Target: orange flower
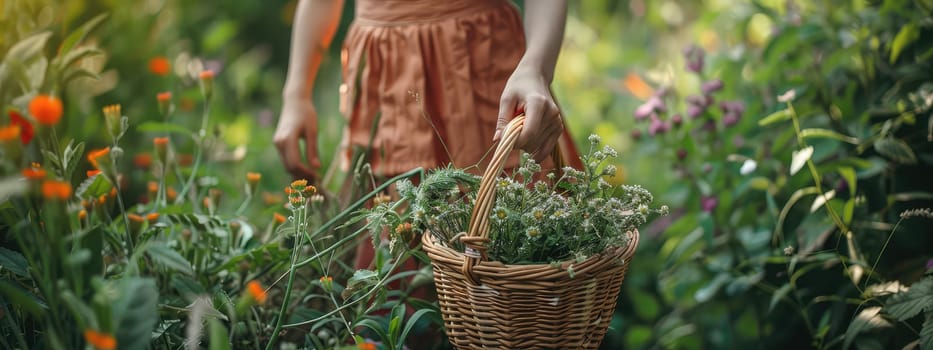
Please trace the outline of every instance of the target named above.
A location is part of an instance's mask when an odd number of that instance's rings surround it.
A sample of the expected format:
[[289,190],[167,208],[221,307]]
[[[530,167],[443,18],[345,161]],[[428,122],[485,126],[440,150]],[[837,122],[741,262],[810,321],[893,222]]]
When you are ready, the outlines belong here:
[[246,177],[248,182],[252,184],[254,187],[259,182],[261,178],[261,174],[259,173],[251,172],[247,172],[247,173]]
[[625,78],[623,84],[626,89],[633,95],[643,100],[647,100],[649,98],[654,94],[654,90],[636,73],[629,73]]
[[174,188],[168,187],[166,191],[166,199],[171,202],[174,202],[177,196],[177,192]]
[[286,220],[286,218],[282,215],[278,213],[274,213],[273,217],[276,224],[283,224]]
[[303,191],[307,185],[307,180],[303,179],[299,179],[301,180],[296,180],[291,183],[291,188],[297,191]]
[[178,157],[178,162],[179,166],[186,167],[191,166],[193,162],[194,158],[191,154],[179,154]]
[[144,222],[144,218],[141,216],[137,214],[133,213],[128,213],[127,216],[131,223],[141,224]]
[[25,119],[18,111],[12,109],[7,112],[12,125],[18,125],[20,128],[20,133],[21,141],[23,145],[29,144],[32,139],[34,135],[34,129],[32,123]]
[[212,94],[214,77],[215,73],[211,70],[204,70],[199,74],[200,82],[200,86],[202,93],[205,97],[209,100]]
[[164,165],[166,161],[167,157],[167,153],[169,140],[167,137],[157,137],[153,139],[153,143],[155,147],[157,157]]
[[13,124],[8,126],[0,127],[0,142],[5,142],[14,140],[21,135],[21,126]]
[[87,343],[93,347],[97,350],[112,350],[116,349],[117,342],[115,338],[111,335],[106,333],[99,332],[91,329],[84,330],[84,337]]
[[134,164],[136,167],[144,170],[150,168],[152,161],[152,156],[148,153],[142,153],[134,156]]
[[160,216],[160,214],[156,212],[154,212],[146,215],[146,220],[151,224],[155,222]]
[[157,56],[150,59],[149,64],[149,68],[150,72],[156,75],[163,76],[167,76],[170,72],[170,65],[169,61],[166,57],[162,56]]
[[105,148],[96,150],[89,152],[87,159],[95,169],[100,169],[101,164],[99,162],[102,157],[108,156],[110,152],[110,147]]
[[58,123],[63,113],[63,106],[61,100],[53,96],[43,95],[38,95],[29,102],[28,108],[33,117],[40,123],[47,126],[52,126]]
[[152,194],[156,194],[154,193],[158,192],[158,183],[154,181],[149,181],[147,184],[147,190]]
[[101,173],[101,171],[96,169],[92,170],[88,170],[86,173],[88,178],[89,178]]
[[373,343],[369,342],[366,342],[358,344],[358,349],[361,350],[377,350],[377,346]]
[[157,94],[157,101],[160,103],[166,103],[170,101],[172,96],[171,92],[162,92]]
[[88,214],[87,210],[83,209],[81,209],[78,213],[78,219],[82,221],[86,219]]
[[98,198],[98,202],[102,205],[106,203],[107,201],[107,196],[105,195],[100,195]]
[[262,194],[263,199],[263,203],[268,206],[271,205],[276,204],[281,202],[282,200],[281,196],[275,193],[267,192],[264,191]]
[[48,180],[42,183],[41,190],[44,198],[48,199],[65,201],[70,198],[72,191],[71,185],[67,182],[55,180]]
[[32,166],[26,169],[22,170],[22,174],[26,179],[33,180],[40,180],[45,178],[47,174],[46,171],[41,168],[38,163],[33,163]]
[[249,295],[258,303],[260,304],[264,303],[267,297],[266,292],[264,289],[257,281],[253,280],[248,283],[247,287]]

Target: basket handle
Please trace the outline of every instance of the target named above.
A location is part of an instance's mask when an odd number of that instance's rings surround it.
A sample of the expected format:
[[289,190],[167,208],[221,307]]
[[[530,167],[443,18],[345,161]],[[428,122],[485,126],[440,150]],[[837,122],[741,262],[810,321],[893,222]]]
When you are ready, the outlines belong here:
[[[505,128],[491,160],[482,177],[480,185],[468,228],[468,233],[460,237],[461,242],[465,245],[464,259],[462,270],[465,277],[474,285],[478,285],[479,283],[473,272],[473,267],[481,261],[487,260],[486,254],[490,224],[490,217],[496,194],[495,188],[497,176],[501,173],[508,158],[522,130],[525,117],[522,113],[510,121]],[[555,151],[555,161],[561,161],[559,153]]]

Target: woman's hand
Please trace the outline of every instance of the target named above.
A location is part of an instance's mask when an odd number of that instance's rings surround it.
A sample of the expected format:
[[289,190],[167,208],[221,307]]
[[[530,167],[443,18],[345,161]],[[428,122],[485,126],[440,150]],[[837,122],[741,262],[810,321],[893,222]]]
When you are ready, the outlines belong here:
[[563,130],[563,123],[560,115],[560,111],[549,90],[549,80],[536,70],[519,65],[506,84],[501,98],[496,131],[494,141],[498,141],[506,125],[520,111],[524,111],[525,117],[524,127],[516,142],[516,147],[523,149],[531,154],[535,161],[540,162],[547,158],[553,151]]
[[[306,179],[313,183],[319,180],[317,171],[321,165],[318,153],[317,139],[317,113],[309,97],[297,99],[286,99],[274,134],[273,140],[275,145],[287,171],[296,179]],[[305,140],[305,159],[302,159],[299,140]]]

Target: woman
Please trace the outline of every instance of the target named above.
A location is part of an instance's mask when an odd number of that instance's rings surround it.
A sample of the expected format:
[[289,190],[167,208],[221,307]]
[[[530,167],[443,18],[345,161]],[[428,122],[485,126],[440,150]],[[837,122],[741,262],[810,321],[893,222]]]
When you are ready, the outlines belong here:
[[[340,87],[342,112],[347,119],[343,148],[347,156],[355,148],[368,150],[368,159],[376,175],[393,176],[416,167],[432,168],[453,163],[456,167],[482,166],[483,157],[494,144],[502,129],[518,110],[524,111],[527,120],[516,145],[542,161],[552,153],[563,131],[560,113],[549,89],[562,39],[567,9],[566,0],[541,0],[526,4],[523,24],[516,6],[505,0],[357,0],[355,19],[350,28],[341,53],[344,83]],[[274,142],[286,168],[296,178],[318,179],[317,116],[311,97],[315,78],[324,53],[333,38],[343,7],[342,0],[304,0],[299,2],[295,16],[288,73],[283,93],[284,103],[274,138]],[[371,260],[371,247],[362,243],[356,266],[364,269]],[[577,159],[567,136],[559,142],[568,159]],[[305,139],[305,160],[301,155],[299,139]]]

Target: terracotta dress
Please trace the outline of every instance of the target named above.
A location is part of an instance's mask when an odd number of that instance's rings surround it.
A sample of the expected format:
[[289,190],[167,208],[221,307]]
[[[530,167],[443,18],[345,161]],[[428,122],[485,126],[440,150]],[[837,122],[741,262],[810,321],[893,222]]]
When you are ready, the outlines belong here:
[[[376,175],[392,176],[417,167],[433,168],[450,164],[463,168],[474,166],[478,174],[491,155],[501,94],[508,79],[524,53],[525,37],[518,9],[509,0],[356,0],[356,17],[351,25],[341,52],[343,83],[340,87],[340,108],[347,121],[342,147],[345,168],[354,150],[367,150],[368,161]],[[357,267],[365,267],[371,261],[372,247],[368,244],[360,244]],[[566,132],[560,143],[566,159],[576,159],[577,154]]]

